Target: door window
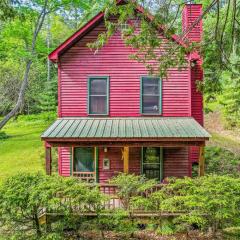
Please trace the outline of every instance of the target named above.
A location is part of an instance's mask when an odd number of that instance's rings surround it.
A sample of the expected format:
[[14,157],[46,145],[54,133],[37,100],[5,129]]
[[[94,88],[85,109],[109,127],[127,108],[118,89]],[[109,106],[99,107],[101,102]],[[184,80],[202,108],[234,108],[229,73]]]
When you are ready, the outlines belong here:
[[150,179],[154,179],[161,180],[162,178],[162,169],[161,152],[161,148],[159,147],[145,147],[143,148],[142,165],[142,172],[145,176],[146,178]]

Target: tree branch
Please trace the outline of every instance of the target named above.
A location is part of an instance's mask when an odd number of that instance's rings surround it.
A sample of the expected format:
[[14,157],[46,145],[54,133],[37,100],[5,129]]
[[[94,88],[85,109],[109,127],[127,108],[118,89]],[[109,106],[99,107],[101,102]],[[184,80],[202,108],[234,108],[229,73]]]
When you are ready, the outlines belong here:
[[[28,85],[28,81],[30,70],[32,63],[32,59],[27,59],[26,64],[26,66],[24,76],[19,92],[18,98],[16,104],[12,110],[4,117],[0,123],[0,130],[4,127],[7,122],[20,111],[22,106],[24,102],[25,93]],[[39,15],[36,23],[34,32],[33,36],[32,41],[31,55],[33,56],[35,51],[36,43],[37,38],[40,31],[42,27],[43,23],[45,19],[47,7],[48,0],[45,0],[42,10]]]

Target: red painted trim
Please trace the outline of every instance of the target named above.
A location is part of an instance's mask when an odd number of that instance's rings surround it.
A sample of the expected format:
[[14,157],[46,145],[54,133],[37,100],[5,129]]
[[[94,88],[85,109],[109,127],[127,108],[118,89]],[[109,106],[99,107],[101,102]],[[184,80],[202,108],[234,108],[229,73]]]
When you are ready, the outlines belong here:
[[44,141],[45,148],[50,147],[52,147],[51,144],[46,141]]
[[58,62],[58,117],[62,117],[61,104],[61,64],[62,63]]
[[58,148],[58,172],[61,177],[62,173],[62,165],[61,162],[62,164],[61,152],[61,148]]
[[188,64],[188,88],[189,86],[188,92],[189,108],[189,117],[193,116],[192,115],[192,88],[191,73],[191,62],[189,59]]
[[[57,62],[60,55],[62,53],[68,49],[77,41],[82,37],[97,23],[103,19],[104,15],[104,13],[102,12],[100,12],[87,23],[81,28],[77,31],[61,44],[54,50],[48,55],[49,60],[54,61],[52,62]],[[181,45],[186,48],[186,44],[182,41],[180,40],[179,36],[175,35],[172,35],[171,38],[172,40]],[[135,9],[141,13],[144,13],[144,8],[139,5]],[[146,14],[147,17],[151,22],[154,18],[154,16],[149,13]],[[165,27],[161,25],[160,27],[159,25],[159,30],[160,30],[164,31]],[[123,0],[119,0],[117,4],[120,4],[126,2]]]

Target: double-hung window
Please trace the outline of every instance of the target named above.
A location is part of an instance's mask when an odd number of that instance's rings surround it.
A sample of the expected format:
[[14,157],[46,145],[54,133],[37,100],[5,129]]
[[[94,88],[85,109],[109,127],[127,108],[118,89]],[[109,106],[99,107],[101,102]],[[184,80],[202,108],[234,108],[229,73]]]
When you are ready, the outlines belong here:
[[162,98],[162,83],[159,77],[142,77],[141,80],[141,113],[144,114],[161,114],[162,112],[162,108],[161,104]]
[[102,77],[97,76],[95,77],[89,77],[88,88],[88,113],[94,115],[108,115],[109,88],[109,77],[106,76]]

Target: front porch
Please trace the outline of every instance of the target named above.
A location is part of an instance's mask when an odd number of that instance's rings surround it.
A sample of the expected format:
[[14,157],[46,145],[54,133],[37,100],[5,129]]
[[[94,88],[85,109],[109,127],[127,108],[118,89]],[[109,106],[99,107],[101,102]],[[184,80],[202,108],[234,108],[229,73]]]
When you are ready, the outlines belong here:
[[46,153],[46,173],[51,174],[51,164],[52,160],[51,153],[51,147],[59,147],[59,157],[58,164],[60,168],[59,174],[65,176],[73,176],[88,182],[107,183],[109,179],[119,172],[139,174],[143,174],[148,178],[154,178],[161,182],[170,177],[176,177],[191,176],[191,171],[192,163],[189,152],[192,146],[199,148],[199,174],[201,177],[204,173],[204,150],[205,142],[210,136],[203,127],[198,124],[193,118],[170,118],[62,118],[57,120],[41,137],[45,141]]

